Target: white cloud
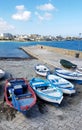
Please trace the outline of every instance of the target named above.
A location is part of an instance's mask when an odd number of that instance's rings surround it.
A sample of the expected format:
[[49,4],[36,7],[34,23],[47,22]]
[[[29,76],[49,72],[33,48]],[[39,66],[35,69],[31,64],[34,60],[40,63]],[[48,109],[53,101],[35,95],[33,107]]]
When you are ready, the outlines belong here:
[[15,9],[20,10],[24,10],[25,9],[24,5],[19,5],[15,7],[17,8]]
[[35,14],[38,18],[38,19],[42,21],[43,19],[44,21],[44,17],[42,16],[37,12],[35,12]]
[[16,6],[17,12],[17,13],[12,15],[12,18],[15,20],[28,21],[29,20],[31,16],[31,12],[26,10],[25,9],[24,5],[18,5],[20,6]]
[[50,2],[42,5],[40,5],[36,7],[38,10],[38,12],[34,14],[38,17],[38,18],[40,21],[47,20],[51,20],[53,15],[53,12],[52,13],[50,12],[55,10],[56,11],[57,11],[56,7],[52,4],[51,5],[50,0],[48,1]]
[[52,19],[52,14],[47,12],[44,14],[45,19],[49,20]]
[[0,32],[7,31],[15,29],[16,28],[12,25],[11,25],[1,18],[0,19]]
[[41,15],[37,12],[35,12],[35,14],[38,18],[40,21],[47,20],[51,20],[52,18],[52,14],[47,12],[42,15]]
[[43,5],[37,6],[37,9],[45,11],[50,11],[56,9],[51,3],[48,3]]

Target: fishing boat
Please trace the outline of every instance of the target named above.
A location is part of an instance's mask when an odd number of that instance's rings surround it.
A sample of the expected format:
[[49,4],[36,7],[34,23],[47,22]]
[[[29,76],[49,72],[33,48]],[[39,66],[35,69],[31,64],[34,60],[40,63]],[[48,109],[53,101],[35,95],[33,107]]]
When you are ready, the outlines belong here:
[[6,80],[4,94],[4,98],[7,103],[10,107],[12,107],[21,112],[27,111],[28,110],[33,106],[35,105],[36,101],[36,96],[34,92],[30,86],[26,79],[22,78],[14,78]]
[[60,68],[55,68],[55,74],[57,74],[57,75],[66,79],[73,80],[82,81],[82,73],[81,73],[74,71]]
[[77,65],[67,60],[63,59],[61,59],[60,62],[61,65],[66,68],[73,69],[77,68]]
[[34,78],[30,80],[30,85],[33,89],[38,97],[46,101],[53,103],[60,104],[62,102],[63,98],[63,94],[61,90],[55,87],[53,87],[55,86],[51,84],[47,79],[38,78]]
[[76,91],[74,85],[69,81],[59,76],[53,74],[49,74],[47,77],[47,78],[54,86],[60,88],[58,89],[62,89],[60,90],[65,94],[70,94],[70,95],[75,93]]
[[5,71],[1,69],[0,70],[0,79],[4,77],[5,73]]
[[37,64],[35,67],[35,71],[38,75],[46,77],[44,76],[47,76],[48,73],[50,73],[50,71],[48,67],[44,65],[40,64]]
[[82,73],[82,67],[77,67],[76,70],[77,72]]

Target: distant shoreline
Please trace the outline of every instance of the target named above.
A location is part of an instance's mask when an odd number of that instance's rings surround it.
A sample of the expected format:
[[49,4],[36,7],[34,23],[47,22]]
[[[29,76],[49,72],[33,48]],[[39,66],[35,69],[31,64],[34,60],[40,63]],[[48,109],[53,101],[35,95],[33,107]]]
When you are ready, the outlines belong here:
[[82,40],[58,40],[46,41],[47,40],[41,41],[28,41],[16,40],[0,40],[0,42],[24,42],[22,43],[27,42],[57,42],[70,41],[82,41]]

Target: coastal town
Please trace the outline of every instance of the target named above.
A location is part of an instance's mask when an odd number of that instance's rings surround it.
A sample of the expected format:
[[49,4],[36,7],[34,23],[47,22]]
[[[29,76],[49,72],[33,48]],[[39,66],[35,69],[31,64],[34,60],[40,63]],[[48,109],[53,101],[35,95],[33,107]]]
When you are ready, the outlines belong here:
[[78,0],[16,0],[1,0],[0,5],[0,130],[82,130],[82,0],[76,1]]
[[82,40],[82,38],[79,33],[79,36],[68,36],[64,37],[60,35],[54,36],[50,35],[42,36],[44,35],[35,34],[31,34],[27,35],[29,34],[18,35],[20,34],[14,35],[10,33],[1,33],[0,36],[0,40],[8,40],[19,41],[23,42],[28,41],[63,41],[67,40],[65,41],[76,40]]

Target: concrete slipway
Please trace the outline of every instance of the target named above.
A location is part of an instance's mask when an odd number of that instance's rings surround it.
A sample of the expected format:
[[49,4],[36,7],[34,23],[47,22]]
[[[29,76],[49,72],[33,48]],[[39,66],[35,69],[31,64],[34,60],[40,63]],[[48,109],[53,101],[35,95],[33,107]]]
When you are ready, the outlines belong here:
[[37,46],[22,47],[23,50],[27,53],[43,62],[53,66],[55,67],[59,67],[60,65],[60,59],[65,59],[70,61],[78,65],[79,68],[82,64],[82,52],[79,52],[79,55],[80,54],[78,58],[76,57],[76,53],[78,53],[77,51],[68,50],[64,49],[55,48],[47,46],[35,45]]

